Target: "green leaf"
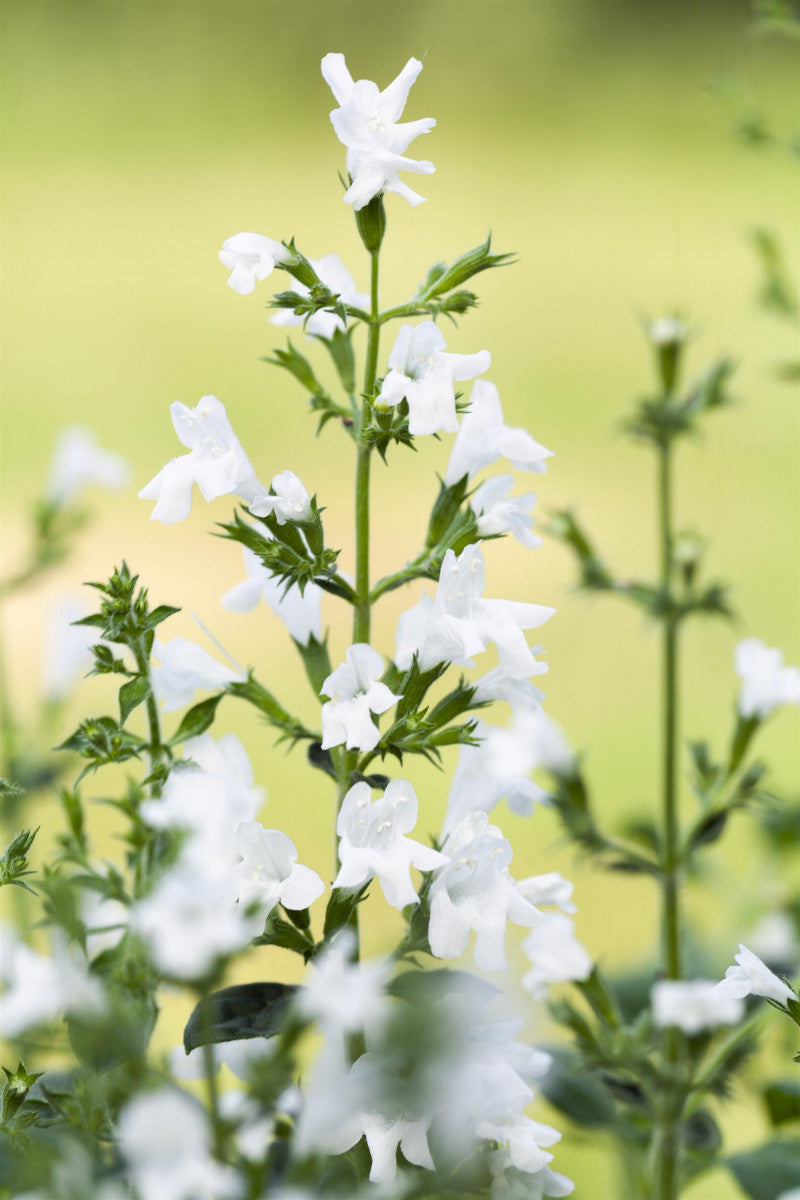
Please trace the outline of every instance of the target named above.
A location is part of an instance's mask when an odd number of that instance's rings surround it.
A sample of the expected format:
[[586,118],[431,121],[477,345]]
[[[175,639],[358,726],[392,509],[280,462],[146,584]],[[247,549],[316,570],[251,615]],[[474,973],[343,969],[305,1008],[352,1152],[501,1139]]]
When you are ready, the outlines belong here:
[[435,1002],[439,996],[466,992],[477,1000],[487,1002],[500,993],[500,989],[493,984],[467,972],[449,968],[427,970],[410,970],[397,975],[389,984],[386,989],[388,993],[413,1005],[422,1008]]
[[800,1139],[787,1139],[779,1141],[773,1141],[753,1150],[729,1157],[723,1160],[746,1195],[753,1200],[776,1200],[784,1192],[800,1186]]
[[356,391],[355,360],[352,344],[351,333],[347,333],[337,328],[331,338],[320,339],[330,353],[344,390],[351,397]]
[[723,1140],[718,1124],[712,1116],[706,1109],[701,1108],[693,1112],[689,1118],[683,1122],[683,1140],[687,1150],[691,1154],[706,1156],[716,1156],[721,1148]]
[[194,1009],[184,1030],[183,1041],[187,1054],[202,1045],[260,1037],[264,1038],[273,1036],[281,1030],[291,1001],[297,990],[296,986],[269,982],[255,982],[228,987],[213,993],[201,1000]]
[[274,908],[267,917],[263,933],[253,941],[257,945],[272,945],[292,951],[308,957],[314,946],[313,938],[294,923],[283,920]]
[[195,705],[186,712],[176,732],[170,740],[168,745],[174,745],[186,740],[200,735],[210,728],[214,720],[217,707],[225,693],[221,692]]
[[800,1119],[800,1081],[792,1079],[775,1082],[768,1086],[762,1093],[771,1123],[775,1126]]
[[159,624],[173,615],[181,611],[180,608],[167,605],[159,605],[148,614],[145,622],[146,628],[152,630]]
[[146,699],[150,692],[150,684],[146,676],[139,675],[128,681],[119,690],[120,724],[123,725],[132,711]]
[[580,1057],[573,1052],[562,1047],[549,1047],[548,1051],[553,1057],[552,1065],[540,1085],[543,1094],[552,1105],[578,1125],[593,1128],[611,1125],[615,1121],[616,1110],[613,1100],[595,1073],[582,1064]]

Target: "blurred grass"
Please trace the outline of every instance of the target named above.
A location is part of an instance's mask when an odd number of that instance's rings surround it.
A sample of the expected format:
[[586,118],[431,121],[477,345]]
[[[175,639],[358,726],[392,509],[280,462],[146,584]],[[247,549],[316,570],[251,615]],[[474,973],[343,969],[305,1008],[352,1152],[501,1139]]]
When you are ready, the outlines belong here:
[[[265,611],[238,618],[219,608],[219,596],[241,576],[238,548],[208,539],[206,529],[231,511],[226,501],[196,509],[178,529],[151,525],[135,493],[177,449],[167,410],[173,399],[192,405],[208,391],[221,397],[261,479],[291,467],[326,504],[329,534],[351,567],[349,444],[330,428],[315,442],[299,387],[257,361],[282,339],[264,319],[269,283],[245,300],[228,290],[216,253],[223,239],[241,228],[290,237],[312,256],[338,251],[365,286],[365,261],[336,177],[345,159],[326,119],[332,100],[317,70],[322,53],[342,49],[355,76],[389,82],[412,53],[426,61],[407,115],[436,115],[438,128],[412,150],[438,167],[420,186],[430,203],[414,211],[390,197],[382,292],[385,304],[403,299],[434,259],[451,258],[493,232],[495,247],[519,252],[517,266],[479,278],[482,307],[448,338],[455,351],[490,348],[507,421],[524,424],[558,455],[538,489],[542,510],[575,503],[612,564],[638,572],[654,564],[651,463],[612,431],[630,401],[652,382],[637,315],[678,306],[699,327],[690,366],[726,351],[736,356],[738,408],[710,421],[708,438],[681,450],[679,521],[710,533],[709,571],[734,583],[738,624],[696,627],[687,637],[684,656],[685,736],[725,738],[735,689],[731,651],[737,637],[753,633],[798,661],[797,398],[771,375],[773,363],[792,354],[792,334],[754,306],[759,274],[745,234],[756,223],[780,232],[790,261],[797,251],[796,168],[778,155],[748,151],[730,135],[731,115],[712,88],[723,77],[742,76],[777,128],[791,132],[796,98],[796,55],[778,39],[753,34],[744,3],[537,2],[208,0],[193,2],[7,2],[3,5],[3,545],[7,562],[23,551],[27,508],[41,487],[52,443],[63,423],[83,422],[133,463],[135,484],[124,497],[94,497],[102,511],[73,559],[38,590],[8,604],[6,643],[18,711],[31,714],[42,615],[52,596],[107,573],[124,554],[155,598],[195,610],[237,658],[279,683],[284,700],[311,715],[314,711],[278,621]],[[633,613],[571,594],[572,564],[550,543],[531,555],[512,544],[489,548],[489,592],[553,604],[560,610],[541,635],[549,653],[548,706],[587,758],[598,797],[611,818],[654,801],[657,639]],[[576,879],[580,934],[599,958],[616,965],[653,952],[656,900],[647,884],[599,877],[572,861],[547,813],[525,822],[502,813],[519,875],[557,868]],[[245,708],[223,708],[220,729],[239,731],[269,792],[267,822],[288,829],[308,863],[329,875],[331,800],[325,782],[282,753]],[[433,444],[376,469],[374,571],[381,574],[415,551],[449,446]],[[727,962],[753,913],[754,897],[773,905],[786,890],[744,828],[729,839],[711,890],[692,895],[692,908]],[[598,1150],[564,1147],[557,1162],[588,1200],[606,1200],[615,1190]],[[762,740],[779,788],[796,786],[797,741],[790,716],[771,724]],[[437,830],[447,782],[427,767],[410,771],[424,801],[420,829]],[[375,643],[390,652],[396,615],[411,599],[394,594],[377,613]],[[757,1141],[760,1117],[745,1105],[731,1114],[732,1135]],[[69,719],[99,704],[103,684],[85,681]],[[716,1176],[691,1193],[703,1200],[735,1194]],[[334,657],[346,643],[342,612],[330,602]],[[163,1045],[177,1038],[183,1013],[166,1018]],[[372,949],[386,945],[392,928],[378,924]],[[195,636],[184,612],[171,632]],[[269,971],[292,970],[276,955]]]

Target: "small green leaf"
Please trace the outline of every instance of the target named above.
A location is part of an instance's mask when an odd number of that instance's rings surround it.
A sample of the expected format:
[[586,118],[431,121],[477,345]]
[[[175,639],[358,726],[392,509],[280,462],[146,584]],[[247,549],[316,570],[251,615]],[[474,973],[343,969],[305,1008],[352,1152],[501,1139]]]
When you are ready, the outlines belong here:
[[616,1110],[613,1100],[595,1073],[584,1066],[578,1055],[562,1047],[552,1047],[548,1049],[554,1061],[540,1086],[543,1094],[550,1103],[578,1125],[591,1128],[610,1125],[614,1122]]
[[200,735],[210,728],[214,720],[217,707],[225,692],[213,696],[193,706],[184,716],[177,731],[170,740],[169,745],[175,745],[181,742]]
[[139,675],[128,681],[119,690],[120,724],[123,725],[132,711],[146,699],[150,691],[150,685],[146,676]]
[[788,1139],[779,1141],[773,1141],[753,1150],[729,1157],[723,1160],[733,1174],[745,1194],[753,1200],[777,1200],[780,1195],[800,1186],[800,1139]]
[[228,987],[213,993],[201,1000],[194,1009],[184,1030],[183,1042],[187,1054],[202,1045],[261,1037],[271,1037],[279,1032],[284,1022],[287,1010],[297,990],[296,986],[269,982],[255,982]]
[[800,1119],[800,1081],[789,1079],[770,1084],[763,1092],[763,1097],[772,1125],[776,1126]]
[[181,611],[180,608],[167,605],[159,605],[148,614],[145,624],[147,629],[153,629],[159,624],[173,615]]

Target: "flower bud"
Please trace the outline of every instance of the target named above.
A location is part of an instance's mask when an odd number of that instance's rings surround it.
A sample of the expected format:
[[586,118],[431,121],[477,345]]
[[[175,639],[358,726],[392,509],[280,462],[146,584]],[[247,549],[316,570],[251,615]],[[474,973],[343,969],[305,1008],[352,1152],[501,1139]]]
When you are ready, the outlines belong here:
[[705,543],[701,536],[694,531],[688,530],[680,533],[674,538],[672,550],[674,563],[679,567],[686,588],[692,587],[705,547]]
[[675,315],[666,315],[651,323],[648,330],[648,336],[656,351],[660,376],[665,392],[672,392],[676,383],[679,370],[681,353],[688,334],[687,326],[681,318]]
[[363,244],[370,255],[378,254],[386,229],[386,219],[382,193],[375,196],[363,207],[355,211],[356,222]]

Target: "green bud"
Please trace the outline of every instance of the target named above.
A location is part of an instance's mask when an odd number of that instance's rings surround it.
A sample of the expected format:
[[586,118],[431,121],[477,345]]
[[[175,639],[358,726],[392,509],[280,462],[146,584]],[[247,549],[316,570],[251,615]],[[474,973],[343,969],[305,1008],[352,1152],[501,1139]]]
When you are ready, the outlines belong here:
[[357,227],[363,243],[366,249],[370,255],[376,255],[380,249],[386,228],[386,218],[382,193],[378,193],[370,202],[355,213]]
[[701,536],[694,531],[689,530],[679,533],[673,541],[672,552],[674,561],[680,570],[685,586],[689,589],[693,583],[702,558],[705,544]]
[[658,369],[664,392],[671,393],[675,388],[679,373],[681,354],[689,331],[684,321],[676,315],[669,315],[658,319],[651,324],[648,331],[649,338],[656,350]]

